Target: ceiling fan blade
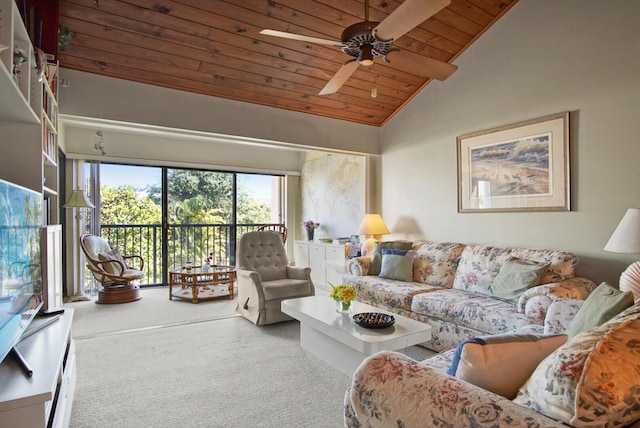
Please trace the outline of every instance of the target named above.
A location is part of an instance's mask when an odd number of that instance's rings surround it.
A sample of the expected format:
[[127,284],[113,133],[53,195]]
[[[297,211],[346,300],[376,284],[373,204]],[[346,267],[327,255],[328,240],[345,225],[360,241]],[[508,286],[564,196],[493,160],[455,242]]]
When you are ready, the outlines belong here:
[[319,95],[325,95],[332,94],[338,91],[343,84],[348,80],[358,67],[359,65],[358,61],[354,59],[345,63],[341,67],[331,79],[320,92]]
[[455,65],[443,62],[419,55],[408,51],[392,50],[385,56],[384,61],[395,67],[397,67],[410,73],[425,77],[430,77],[439,80],[445,80],[454,72],[459,68]]
[[451,3],[450,0],[406,0],[380,23],[373,31],[374,36],[378,39],[384,41],[388,41],[397,39],[417,26]]
[[290,33],[275,30],[265,29],[260,31],[260,34],[278,37],[301,41],[309,42],[312,43],[329,45],[341,48],[346,46],[341,42],[331,40],[312,37]]

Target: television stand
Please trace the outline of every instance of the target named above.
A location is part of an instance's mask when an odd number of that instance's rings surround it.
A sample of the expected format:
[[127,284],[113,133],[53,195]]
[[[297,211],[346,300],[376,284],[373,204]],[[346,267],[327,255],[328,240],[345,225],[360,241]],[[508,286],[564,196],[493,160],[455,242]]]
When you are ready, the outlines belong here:
[[10,352],[10,354],[20,367],[26,376],[31,377],[33,376],[33,371],[31,367],[26,360],[22,355],[16,348],[17,347],[13,347]]
[[4,428],[42,428],[51,427],[60,428],[69,426],[76,378],[76,365],[74,343],[71,337],[71,328],[74,310],[68,308],[57,320],[22,339],[15,347],[32,368],[34,376],[26,377],[17,359],[11,357],[5,358],[0,365],[0,425]]

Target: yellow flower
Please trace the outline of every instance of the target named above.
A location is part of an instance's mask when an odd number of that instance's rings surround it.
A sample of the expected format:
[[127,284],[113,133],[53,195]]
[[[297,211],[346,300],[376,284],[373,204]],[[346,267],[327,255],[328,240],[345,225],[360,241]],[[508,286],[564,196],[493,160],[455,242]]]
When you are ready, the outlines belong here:
[[355,300],[357,294],[356,291],[352,285],[347,284],[334,285],[330,283],[329,284],[332,288],[329,296],[335,300],[347,303]]

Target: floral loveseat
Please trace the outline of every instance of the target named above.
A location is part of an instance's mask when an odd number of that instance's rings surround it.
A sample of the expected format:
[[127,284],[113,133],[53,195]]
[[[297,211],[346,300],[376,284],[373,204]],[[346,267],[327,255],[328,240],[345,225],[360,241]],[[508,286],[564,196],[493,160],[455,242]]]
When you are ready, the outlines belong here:
[[[545,357],[525,377],[526,381],[516,389],[512,400],[445,373],[451,363],[453,350],[446,352],[418,363],[403,354],[385,351],[375,354],[364,361],[353,376],[353,381],[345,396],[345,426],[353,428],[370,427],[536,427],[640,427],[640,306],[636,304],[601,325],[580,332],[558,347]],[[580,301],[573,301],[574,305],[580,306]]]
[[[343,282],[353,284],[358,294],[357,300],[427,323],[432,326],[432,339],[423,345],[435,351],[441,351],[453,348],[466,339],[483,335],[504,333],[533,325],[546,334],[563,332],[577,309],[573,305],[552,307],[553,302],[559,298],[584,300],[596,286],[590,279],[576,277],[575,270],[578,260],[574,254],[567,252],[541,249],[511,248],[443,242],[419,242],[387,241],[376,243],[373,256],[352,258],[348,264],[348,272],[343,278]],[[513,259],[549,264],[541,272],[536,285],[525,290],[511,302],[498,299],[493,296],[491,287],[504,265]],[[409,276],[410,281],[396,280],[393,272],[385,278],[379,276],[381,252],[386,248],[395,249],[413,250]]]

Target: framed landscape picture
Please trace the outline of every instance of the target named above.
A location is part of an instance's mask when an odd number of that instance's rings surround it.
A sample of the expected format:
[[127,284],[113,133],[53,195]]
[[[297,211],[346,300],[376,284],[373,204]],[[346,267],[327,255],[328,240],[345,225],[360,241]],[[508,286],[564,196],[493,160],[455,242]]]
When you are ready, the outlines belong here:
[[554,211],[568,211],[570,207],[569,123],[569,111],[558,114],[465,135],[457,137],[458,177],[458,212]]

